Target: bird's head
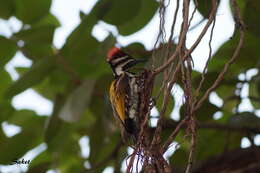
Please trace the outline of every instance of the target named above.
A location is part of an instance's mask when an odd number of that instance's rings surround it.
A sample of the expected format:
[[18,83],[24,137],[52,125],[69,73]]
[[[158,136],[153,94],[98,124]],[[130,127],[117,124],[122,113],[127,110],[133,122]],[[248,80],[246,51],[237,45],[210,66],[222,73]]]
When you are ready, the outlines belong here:
[[[115,76],[119,76],[123,73],[127,71],[127,70],[135,65],[140,62],[142,62],[139,60],[137,60],[133,58],[129,55],[124,52],[119,48],[117,47],[113,47],[108,51],[106,60],[110,65],[112,69]],[[143,60],[141,61],[143,62]]]

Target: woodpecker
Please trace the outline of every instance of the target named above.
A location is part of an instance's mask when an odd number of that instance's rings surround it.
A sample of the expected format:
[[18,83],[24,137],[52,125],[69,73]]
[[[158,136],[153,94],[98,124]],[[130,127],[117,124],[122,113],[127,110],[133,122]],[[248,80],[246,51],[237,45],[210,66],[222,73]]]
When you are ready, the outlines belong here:
[[138,60],[133,58],[115,46],[108,51],[107,56],[107,61],[112,69],[114,78],[110,86],[109,95],[111,104],[113,109],[113,113],[116,119],[120,122],[121,134],[123,139],[130,135],[134,136],[136,139],[139,128],[138,121],[138,112],[140,101],[139,94],[140,96],[140,90],[138,84],[138,77],[133,73],[129,72],[130,68],[134,66],[138,63],[144,60]]

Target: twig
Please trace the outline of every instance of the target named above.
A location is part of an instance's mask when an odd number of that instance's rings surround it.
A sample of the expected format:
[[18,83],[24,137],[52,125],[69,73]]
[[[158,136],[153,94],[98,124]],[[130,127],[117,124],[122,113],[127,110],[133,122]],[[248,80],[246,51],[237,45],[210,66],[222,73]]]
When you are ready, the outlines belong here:
[[[159,32],[157,36],[157,38],[154,45],[154,49],[154,51],[156,47],[161,37],[164,38],[165,38],[165,15],[166,9],[165,4],[165,0],[160,0],[159,16],[160,18],[159,28]],[[155,64],[154,65],[155,61],[155,50],[154,52],[153,50],[152,57],[152,68],[154,68]]]
[[[239,126],[232,124],[224,124],[213,122],[198,122],[197,125],[199,129],[212,129],[224,131],[228,131],[236,133],[242,133],[240,132],[246,133],[259,134],[260,132],[260,127],[243,126]],[[164,129],[176,129],[179,124],[180,124],[182,120],[178,122],[173,121],[175,120],[168,119],[166,120],[164,120],[163,125],[162,125]],[[181,129],[186,129],[187,127],[184,122],[184,124],[182,124]]]
[[209,42],[209,54],[205,65],[201,76],[201,80],[197,89],[195,92],[195,95],[198,96],[201,89],[203,83],[205,79],[205,75],[207,68],[212,56],[212,49],[211,42],[212,44],[213,32],[215,27],[216,19],[216,15],[215,18],[213,21],[213,25],[211,29],[210,37]]
[[[199,44],[203,37],[206,33],[208,29],[214,18],[217,8],[217,6],[213,4],[212,7],[213,7],[209,17],[209,19],[208,21],[201,32],[197,39],[191,47],[182,58],[185,59],[186,59],[197,46]],[[183,41],[181,38],[177,46],[176,50],[170,58],[169,58],[167,62],[166,62],[161,66],[154,70],[154,75],[155,75],[161,72],[167,68],[174,60],[178,54],[178,50],[179,52],[181,48],[182,43],[183,45]],[[184,37],[183,32],[182,33],[180,37]],[[187,29],[186,32],[187,34]]]
[[[180,40],[174,54],[167,62],[171,59],[175,59],[175,58],[180,51],[182,47],[185,42],[186,34],[188,29],[188,25],[189,19],[188,21],[189,13],[189,0],[184,0],[183,3],[183,17],[182,30],[180,38]],[[164,109],[162,109],[160,113],[160,117],[158,123],[157,128],[154,135],[151,146],[152,147],[157,143],[160,141],[158,141],[160,137],[160,133],[162,129],[161,128],[161,122],[163,119],[167,107],[165,106],[164,105]],[[154,75],[158,74],[158,70],[155,70],[153,74]],[[169,98],[164,98],[164,103],[166,103]],[[172,61],[164,68],[162,69],[165,69]],[[159,69],[161,69],[160,66]]]
[[174,139],[177,135],[183,126],[186,122],[187,121],[187,117],[183,119],[182,119],[175,128],[174,130],[168,138],[166,142],[164,144],[161,150],[161,153],[165,153],[170,145],[173,141]]
[[232,6],[233,6],[235,10],[234,11],[234,15],[236,20],[235,21],[237,24],[238,28],[240,31],[240,37],[239,42],[230,60],[225,64],[224,68],[218,76],[216,80],[213,84],[206,92],[203,96],[198,102],[195,107],[195,111],[200,108],[202,104],[208,97],[211,92],[218,87],[221,81],[223,80],[224,76],[228,69],[231,64],[233,64],[236,59],[237,58],[241,48],[242,48],[244,41],[245,34],[244,31],[244,25],[241,17],[240,12],[235,0],[232,0]]
[[195,130],[195,131],[192,131],[191,136],[191,145],[189,154],[188,163],[185,173],[190,173],[192,171],[193,159],[194,154],[195,150],[196,143],[196,130],[195,129],[192,130]]

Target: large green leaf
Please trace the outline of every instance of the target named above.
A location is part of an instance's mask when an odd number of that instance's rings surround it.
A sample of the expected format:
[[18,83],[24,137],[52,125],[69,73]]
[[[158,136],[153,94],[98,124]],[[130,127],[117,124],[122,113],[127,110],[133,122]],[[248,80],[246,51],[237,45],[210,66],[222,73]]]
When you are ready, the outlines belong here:
[[29,173],[36,173],[34,172],[41,173],[46,173],[51,167],[51,162],[46,162],[44,163],[40,163],[32,167],[29,167],[28,171],[26,172]]
[[[215,112],[219,111],[219,108],[213,104],[208,101],[207,101],[196,111],[195,115],[196,113],[196,118],[200,121],[208,121],[213,120],[213,116]],[[181,117],[183,117],[187,116],[186,108],[186,104],[185,104],[181,106],[180,111]]]
[[83,83],[72,92],[71,93],[68,97],[65,103],[62,107],[59,113],[59,117],[64,120],[68,122],[73,122],[78,121],[88,105],[92,95],[92,92],[94,88],[95,81],[93,80],[85,80]]
[[50,168],[52,159],[51,158],[50,154],[46,151],[44,151],[31,161],[29,165],[28,173],[36,173],[34,172],[44,173]]
[[31,87],[37,84],[50,74],[51,70],[53,70],[55,66],[54,61],[55,63],[54,57],[48,57],[40,60],[31,67],[30,70],[25,73],[16,81],[10,86],[6,92],[6,96],[10,98]]
[[[91,38],[91,32],[93,27],[97,22],[97,20],[94,14],[90,14],[88,15],[83,17],[80,24],[77,26],[69,36],[67,40],[66,39],[66,43],[63,47],[62,50],[68,48],[73,48],[79,45],[80,45],[81,40],[88,39],[90,36]],[[88,43],[87,45],[89,45]]]
[[203,16],[204,17],[208,18],[210,13],[212,9],[212,1],[197,0],[194,0],[198,2],[198,7],[197,7],[199,12],[200,12]]
[[181,148],[179,148],[179,150],[178,148],[170,158],[169,160],[170,160],[171,165],[175,165],[174,168],[175,169],[179,169],[183,167],[187,164],[188,153],[187,151]]
[[[69,77],[68,75],[64,75],[64,72],[59,69],[54,69],[50,75],[51,76],[48,76],[43,80],[33,87],[34,90],[44,97],[50,100],[54,100],[55,96],[59,93],[63,93],[65,90],[66,86],[69,81]],[[16,67],[15,70],[19,73],[17,74],[22,75],[27,72],[30,68],[26,67]]]
[[114,25],[121,25],[131,20],[137,15],[141,8],[141,1],[139,0],[103,0],[98,2],[97,7],[96,15],[98,19],[103,20]]
[[[174,104],[174,99],[172,95],[170,94],[168,103],[166,109],[165,114],[164,116],[168,118],[170,117],[172,110],[173,112]],[[155,104],[156,108],[160,111],[162,110],[163,102],[163,92],[162,92],[160,97],[157,99]],[[154,93],[158,93],[160,88],[158,87],[156,88]]]
[[53,55],[55,51],[52,45],[55,28],[59,26],[59,22],[56,18],[56,17],[49,13],[45,17],[38,21],[33,26],[28,29],[25,29],[21,30],[13,35],[13,36],[16,40],[20,40],[24,42],[24,44],[19,46],[23,47],[21,49],[24,55],[29,58],[33,60],[37,60],[41,58]]
[[[46,118],[46,116],[38,116],[34,111],[26,110],[20,110],[15,112],[14,112],[12,116],[7,120],[8,122],[9,123],[14,124],[18,126],[23,127],[23,129],[28,129],[28,130],[32,127],[30,126],[34,126],[33,123],[43,123],[43,122]],[[42,129],[41,130],[42,132]]]
[[[92,127],[92,132],[89,137],[90,139],[90,153],[89,160],[92,166],[93,165],[98,165],[98,164],[103,162],[113,151],[115,147],[120,141],[120,135],[117,133],[112,136],[108,137],[104,132],[104,128],[100,127],[100,122],[97,122],[93,128]],[[102,172],[106,165],[104,164],[103,164],[99,166],[96,171],[98,172]],[[108,164],[110,163],[109,159],[106,164]]]
[[22,40],[26,43],[37,44],[50,44],[52,43],[54,31],[56,27],[54,26],[56,25],[46,25],[42,26],[34,27],[33,28],[26,30],[22,30],[15,34],[14,33],[14,37],[20,40]]
[[28,43],[30,44],[25,44],[23,47],[23,54],[28,58],[32,60],[36,60],[50,56],[52,56],[54,53],[55,52],[54,49],[51,44],[39,43],[40,44]]
[[0,60],[1,58],[0,64],[0,68],[4,66],[15,54],[17,50],[17,47],[15,42],[6,38],[2,36],[0,36]]
[[[44,97],[50,100],[54,100],[56,94],[63,93],[65,91],[66,85],[69,80],[63,81],[58,79],[63,79],[63,77],[68,78],[68,76],[63,74],[63,75],[58,78],[57,78],[59,82],[56,82],[60,84],[57,84],[52,82],[52,78],[55,79],[54,74],[55,72],[56,74],[57,70],[54,70],[51,75],[52,76],[49,76],[45,79],[35,86],[33,88],[35,91]],[[59,73],[62,74],[62,72]]]
[[10,164],[14,159],[18,159],[31,149],[43,141],[43,128],[46,117],[38,116],[37,116],[34,112],[25,110],[23,111],[16,111],[8,121],[10,123],[12,123],[18,125],[22,128],[22,132],[10,138],[4,138],[6,139],[0,141],[0,146],[1,150],[0,161],[1,164]]
[[0,87],[0,110],[3,110],[0,113],[0,123],[4,121],[11,116],[12,116],[13,112],[15,111],[12,105],[11,106],[11,101],[10,99],[6,99],[4,98],[4,94],[6,91],[6,90],[12,82],[12,80],[9,74],[3,69],[5,68],[0,68],[0,74],[1,78]]
[[234,126],[243,127],[250,127],[255,128],[260,127],[260,118],[255,115],[254,113],[248,112],[243,112],[238,114],[237,114],[231,117],[229,121],[229,125],[230,124]]
[[[241,133],[228,134],[228,132],[216,130],[204,129],[200,129],[202,130],[198,130],[196,146],[196,161],[201,161],[205,160],[211,156],[218,155],[223,152],[227,149],[237,148],[240,147],[240,142],[242,137],[243,137]],[[227,140],[233,142],[228,143]]]
[[12,80],[9,74],[2,68],[0,68],[0,72],[1,80],[0,84],[1,82],[0,89],[0,97],[1,99],[5,91],[9,86],[12,82]]
[[128,35],[138,31],[139,30],[145,26],[151,19],[154,15],[158,7],[158,3],[155,2],[157,1],[149,0],[151,1],[143,0],[138,0],[141,2],[139,11],[136,11],[136,15],[131,20],[127,20],[127,22],[117,26],[120,34],[123,35]]
[[[80,137],[79,135],[75,133],[75,131],[74,127],[70,124],[64,122],[59,119],[50,119],[45,134],[46,135],[45,140],[48,146],[48,150],[47,150],[51,155],[55,157],[55,161],[58,165],[59,169],[63,172],[68,172],[68,169],[79,164],[83,165],[83,162],[79,154],[80,150],[79,146],[78,141]],[[58,116],[55,117],[58,118]]]
[[[256,38],[252,35],[248,33],[245,34],[245,39],[244,43],[236,60],[230,67],[228,72],[229,76],[237,76],[239,73],[244,72],[248,69],[252,68],[256,67],[255,66],[259,61],[260,52],[258,48],[260,43],[260,40]],[[239,34],[236,32],[234,36],[228,41],[220,47],[216,54],[214,55],[212,60],[209,64],[209,68],[208,66],[209,71],[219,71],[220,68],[221,70],[231,57],[235,49],[238,44],[239,38]]]
[[16,10],[16,14],[17,18],[27,24],[32,24],[38,21],[48,14],[50,6],[52,1],[50,0],[36,0],[38,1],[32,0],[16,0],[15,3]]
[[36,134],[35,131],[29,130],[31,131],[27,130],[28,131],[24,131],[16,135],[9,139],[2,140],[0,144],[1,148],[0,163],[3,164],[9,164],[11,163],[18,158],[19,158],[24,155],[27,151],[31,149],[39,143],[38,139],[39,135],[40,134]]
[[253,77],[253,79],[249,84],[249,91],[250,101],[253,105],[255,109],[259,109],[260,107],[260,75],[258,74],[257,76]]
[[69,64],[80,77],[85,77],[85,76],[93,74],[94,73],[90,70],[96,65],[97,65],[97,61],[98,61],[100,57],[98,57],[96,53],[97,49],[98,43],[93,37],[86,37],[82,36],[82,38],[78,40],[78,43],[77,43],[71,47],[67,47],[63,49],[62,50],[61,55],[67,60]]
[[[67,125],[58,117],[58,113],[60,109],[64,103],[64,97],[61,95],[57,95],[55,99],[54,106],[51,116],[47,119],[46,123],[44,136],[44,140],[47,144],[48,146],[48,150],[50,151],[54,151],[56,146],[55,146],[56,144],[58,139],[57,136],[61,130],[62,127]],[[56,138],[57,140],[55,140]]]
[[205,102],[199,109],[196,114],[197,119],[201,121],[205,121],[212,120],[213,118],[214,113],[220,110],[218,107],[213,104],[209,102]]
[[[80,77],[89,77],[94,78],[99,76],[109,71],[109,67],[106,62],[105,59],[107,50],[113,46],[114,46],[115,42],[115,38],[111,35],[106,38],[102,43],[98,43],[98,41],[91,36],[89,35],[88,30],[88,25],[86,25],[86,31],[80,30],[80,26],[77,32],[77,28],[71,35],[67,43],[62,49],[61,54],[66,60],[69,64]],[[80,36],[76,33],[81,33],[84,34]],[[77,38],[79,39],[77,40],[73,40]],[[73,42],[76,41],[75,43]]]
[[255,15],[260,13],[260,1],[258,0],[251,0],[247,2],[245,10],[244,18],[247,26],[248,31],[254,34],[254,36],[258,37],[259,40],[260,36],[260,26],[259,19],[258,15]]
[[11,104],[11,102],[9,101],[1,100],[0,103],[0,109],[2,110],[0,114],[0,123],[7,120],[8,118],[12,116],[15,111],[15,110]]
[[33,27],[37,27],[42,26],[51,25],[57,27],[61,26],[60,25],[60,22],[59,21],[53,14],[49,12],[47,15],[40,20],[36,22],[33,26]]
[[7,19],[13,15],[14,15],[14,0],[0,0],[0,17],[6,19]]

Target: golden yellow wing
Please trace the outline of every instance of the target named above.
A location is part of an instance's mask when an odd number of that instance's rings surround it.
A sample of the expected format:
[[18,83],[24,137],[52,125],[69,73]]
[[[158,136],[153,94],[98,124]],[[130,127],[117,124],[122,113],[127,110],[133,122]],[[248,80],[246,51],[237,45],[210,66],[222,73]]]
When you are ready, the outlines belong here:
[[125,112],[125,97],[124,93],[117,90],[116,87],[116,80],[114,80],[111,84],[109,92],[110,98],[111,103],[116,115],[116,116],[122,121],[123,125],[126,117]]

